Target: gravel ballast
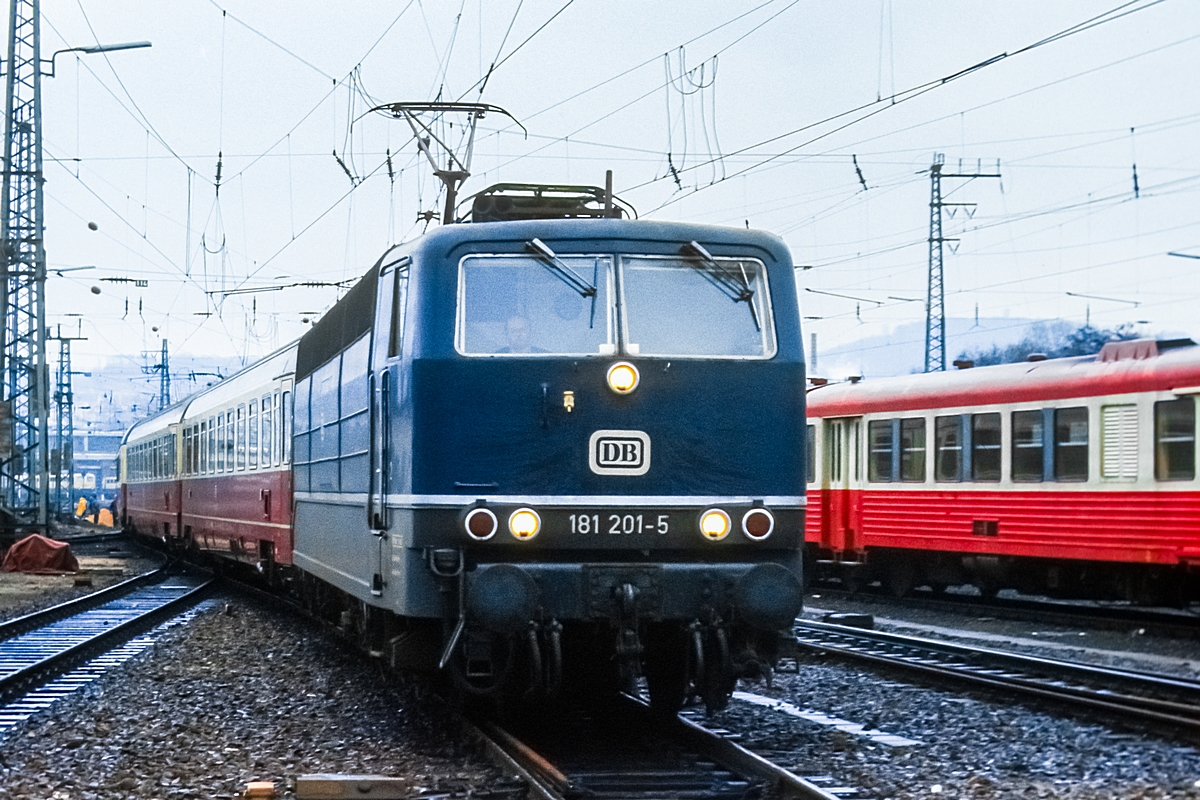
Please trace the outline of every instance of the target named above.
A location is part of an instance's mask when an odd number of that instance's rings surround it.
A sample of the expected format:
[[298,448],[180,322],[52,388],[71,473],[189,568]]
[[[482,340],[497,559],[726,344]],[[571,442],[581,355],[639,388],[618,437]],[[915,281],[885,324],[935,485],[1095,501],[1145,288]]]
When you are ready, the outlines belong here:
[[240,598],[222,599],[188,625],[170,630],[151,650],[17,728],[0,742],[0,795],[13,800],[90,800],[102,798],[230,798],[252,781],[273,780],[286,798],[295,775],[317,773],[381,774],[408,778],[413,797],[520,797],[524,792],[462,744],[450,716],[420,686],[383,670],[306,621]]
[[[920,743],[906,747],[889,747],[875,740],[797,718],[776,710],[737,701],[710,722],[743,735],[739,742],[808,776],[832,776],[838,785],[856,786],[874,798],[1112,798],[1200,798],[1200,749],[1176,730],[1152,728],[1041,701],[951,685],[935,686],[906,672],[884,671],[829,656],[802,653],[797,671],[777,674],[773,686],[743,685],[739,688]],[[878,598],[851,598],[815,593],[806,599],[806,617],[817,619],[827,610],[873,613],[878,628],[913,635],[948,639],[1065,659],[1195,675],[1196,641],[1153,636],[1138,632],[1069,627],[910,608]]]
[[952,687],[940,689],[908,681],[902,674],[886,674],[820,656],[801,658],[798,672],[777,674],[772,689],[759,684],[744,689],[920,742],[909,747],[889,747],[866,737],[792,717],[779,711],[734,700],[728,709],[707,721],[743,735],[739,743],[805,776],[831,776],[838,785],[857,787],[874,798],[1112,798],[1200,798],[1200,751],[1167,732],[1140,731],[1100,718],[1088,718],[1066,708],[1043,708],[994,694],[963,693]]

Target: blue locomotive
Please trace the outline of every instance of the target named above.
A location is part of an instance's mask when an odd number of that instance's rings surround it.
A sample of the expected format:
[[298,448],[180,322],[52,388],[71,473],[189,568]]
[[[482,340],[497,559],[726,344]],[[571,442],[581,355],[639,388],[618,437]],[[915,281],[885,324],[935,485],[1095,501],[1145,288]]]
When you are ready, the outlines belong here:
[[[181,510],[174,534],[288,574],[311,608],[338,621],[368,648],[400,666],[443,668],[464,693],[489,696],[551,696],[585,686],[621,687],[644,675],[654,706],[671,711],[696,693],[713,709],[725,705],[738,678],[765,675],[774,666],[801,605],[805,447],[804,362],[792,261],[780,238],[757,231],[631,219],[597,190],[506,185],[476,195],[470,222],[447,225],[389,251],[302,339],[255,380],[284,381],[269,435],[261,418],[255,442],[230,411],[230,433],[203,430],[182,411],[157,428],[181,431],[179,480],[204,476],[219,447],[235,463],[243,434],[251,450],[278,435],[271,463],[290,467],[294,513],[277,524],[271,548],[234,540]],[[151,442],[157,429],[151,424],[139,436]]]

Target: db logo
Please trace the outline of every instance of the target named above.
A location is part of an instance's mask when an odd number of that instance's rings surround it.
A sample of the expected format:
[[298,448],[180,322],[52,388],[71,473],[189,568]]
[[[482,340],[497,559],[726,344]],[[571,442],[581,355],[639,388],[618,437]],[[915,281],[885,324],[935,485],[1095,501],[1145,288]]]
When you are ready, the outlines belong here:
[[599,430],[591,435],[589,443],[589,466],[594,473],[602,475],[621,475],[634,476],[646,474],[650,466],[651,450],[650,437],[642,431],[616,430]]

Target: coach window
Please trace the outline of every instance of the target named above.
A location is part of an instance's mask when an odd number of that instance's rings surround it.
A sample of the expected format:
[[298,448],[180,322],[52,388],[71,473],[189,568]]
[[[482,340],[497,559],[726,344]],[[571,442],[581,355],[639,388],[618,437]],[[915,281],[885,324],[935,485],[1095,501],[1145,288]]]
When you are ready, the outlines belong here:
[[900,424],[900,480],[907,482],[924,482],[926,474],[926,422],[924,418],[918,419],[901,419]]
[[225,431],[224,420],[224,415],[223,413],[216,416],[216,435],[214,440],[215,452],[215,470],[219,473],[224,471],[225,465],[225,458],[224,435]]
[[195,426],[197,433],[197,453],[196,470],[197,474],[204,474],[207,466],[206,458],[207,454],[207,430],[206,423],[202,421]]
[[273,455],[273,462],[276,466],[280,463],[281,451],[281,436],[283,411],[280,402],[280,394],[279,390],[274,390],[271,404],[274,409],[273,423],[271,435],[271,447]]
[[972,415],[972,478],[976,481],[992,482],[1001,480],[1001,415],[997,412]]
[[239,404],[236,409],[236,418],[237,422],[235,447],[237,462],[238,471],[246,469],[247,441],[246,416],[246,408],[245,404]]
[[962,480],[962,416],[960,415],[935,417],[935,480],[941,482],[957,482]]
[[868,423],[868,442],[869,450],[868,473],[868,480],[872,482],[888,482],[892,481],[895,446],[893,435],[893,426],[891,420],[877,420]]
[[1196,474],[1196,428],[1195,401],[1191,396],[1173,400],[1156,402],[1154,406],[1155,424],[1155,475],[1157,480],[1193,480]]
[[1054,476],[1057,481],[1086,481],[1088,477],[1088,410],[1085,406],[1073,408],[1055,409],[1054,414],[1055,437],[1054,446]]
[[1012,481],[1017,482],[1041,482],[1044,476],[1044,435],[1043,414],[1041,410],[1012,412],[1011,454],[1012,462]]
[[265,469],[272,464],[272,448],[274,436],[273,410],[271,393],[266,393],[261,398],[262,415],[261,454],[261,464]]
[[248,423],[247,452],[248,468],[252,469],[256,469],[258,464],[259,429],[258,424],[258,409],[256,400],[250,400],[248,406]]
[[235,423],[235,413],[234,409],[230,409],[225,413],[226,421],[226,435],[225,439],[226,457],[226,472],[232,472],[235,468],[235,434],[236,430]]
[[810,423],[807,427],[807,435],[806,442],[807,446],[806,457],[807,466],[806,471],[807,483],[813,483],[815,479],[815,426]]
[[293,408],[291,392],[285,391],[282,396],[283,436],[281,448],[283,463],[288,464],[291,460],[292,436],[292,416]]
[[184,474],[189,474],[191,471],[191,458],[193,450],[192,432],[190,426],[183,429],[184,451]]

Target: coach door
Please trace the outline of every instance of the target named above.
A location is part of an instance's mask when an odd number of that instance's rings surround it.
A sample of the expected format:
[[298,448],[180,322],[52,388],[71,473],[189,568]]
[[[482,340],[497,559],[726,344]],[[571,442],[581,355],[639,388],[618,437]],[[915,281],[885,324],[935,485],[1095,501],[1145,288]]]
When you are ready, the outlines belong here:
[[832,551],[836,560],[857,560],[858,534],[860,529],[861,503],[859,490],[862,475],[861,458],[862,418],[841,418],[826,421],[825,438],[826,443],[824,465],[826,472],[826,508],[828,512],[828,523],[823,535],[823,546]]

